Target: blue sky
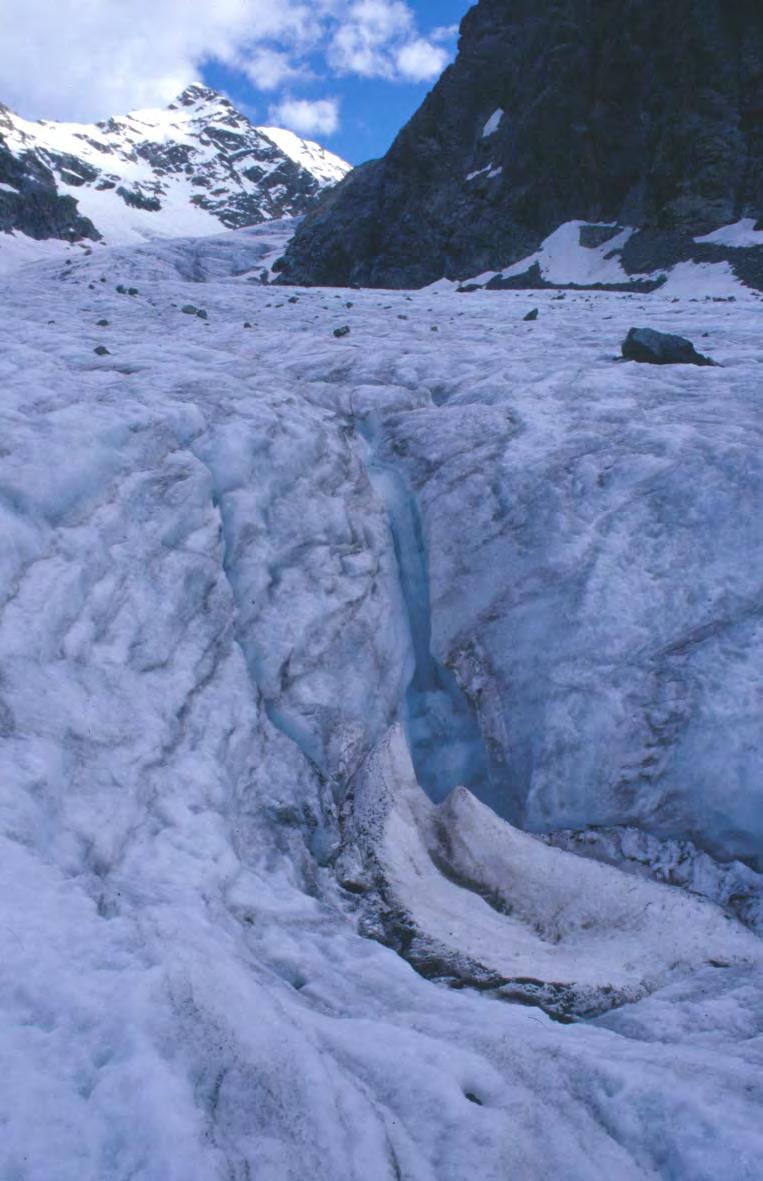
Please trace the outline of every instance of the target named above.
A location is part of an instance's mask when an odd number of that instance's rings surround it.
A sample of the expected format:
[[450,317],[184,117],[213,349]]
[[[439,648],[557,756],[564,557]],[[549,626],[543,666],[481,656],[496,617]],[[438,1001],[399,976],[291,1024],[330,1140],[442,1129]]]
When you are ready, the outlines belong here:
[[[338,103],[338,128],[334,131],[296,127],[298,131],[319,141],[353,164],[384,154],[399,130],[417,109],[439,74],[417,82],[406,77],[364,76],[360,73],[338,70],[318,51],[307,56],[309,76],[293,80],[284,91],[289,97],[315,102],[327,96]],[[209,85],[222,90],[253,119],[261,123],[270,121],[270,115],[279,104],[272,91],[259,89],[245,71],[212,60],[203,66],[203,80]],[[435,44],[452,58],[457,44],[456,28],[473,0],[407,0],[416,20],[416,33],[426,40],[435,34]],[[452,31],[449,37],[444,36],[447,29]]]
[[0,0],[0,100],[26,117],[90,122],[141,108],[167,105],[191,82],[202,80],[223,91],[258,123],[280,125],[324,144],[354,164],[383,153],[455,53],[457,27],[471,0]]

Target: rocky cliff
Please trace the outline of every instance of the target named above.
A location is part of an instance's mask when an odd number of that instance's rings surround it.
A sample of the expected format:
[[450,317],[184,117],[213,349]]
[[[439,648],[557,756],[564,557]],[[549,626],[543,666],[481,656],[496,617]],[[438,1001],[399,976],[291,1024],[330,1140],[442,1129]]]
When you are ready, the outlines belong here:
[[[463,19],[458,56],[383,158],[357,169],[309,216],[287,252],[282,268],[286,282],[399,287],[424,285],[441,277],[462,278],[507,267],[529,258],[560,225],[574,221],[596,226],[581,235],[581,247],[596,248],[626,227],[641,231],[615,244],[625,275],[650,272],[690,259],[707,262],[728,261],[748,284],[763,286],[763,8],[758,0],[634,0],[544,0],[480,0]],[[528,266],[522,285],[543,285],[542,268]],[[729,225],[738,231],[701,244],[693,240]]]

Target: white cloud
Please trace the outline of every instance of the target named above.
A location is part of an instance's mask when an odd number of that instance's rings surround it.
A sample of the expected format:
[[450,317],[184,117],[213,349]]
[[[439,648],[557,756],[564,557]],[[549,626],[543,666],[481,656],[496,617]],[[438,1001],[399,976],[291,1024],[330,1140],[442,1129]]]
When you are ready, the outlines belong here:
[[192,0],[61,0],[2,0],[0,7],[0,73],[3,101],[29,115],[65,118],[93,118],[148,104],[168,101],[199,73],[198,62],[208,54],[228,58],[235,52],[237,36],[245,30],[245,0],[224,0],[212,6],[215,14],[205,13],[206,5]]
[[368,77],[379,77],[417,82],[430,79],[438,75],[447,63],[450,55],[444,49],[416,35],[413,13],[403,0],[355,0],[349,6],[329,45],[328,62],[339,73],[353,73]]
[[288,83],[292,83],[299,79],[308,80],[312,75],[308,68],[295,63],[288,55],[282,51],[266,47],[259,47],[242,54],[235,64],[249,79],[256,88],[262,91],[271,91],[279,88]]
[[268,117],[271,124],[284,127],[304,136],[330,135],[339,129],[339,104],[335,98],[314,100],[298,99],[287,99],[277,105],[270,108]]
[[430,40],[436,42],[451,42],[457,40],[459,33],[459,24],[453,24],[451,25],[438,27],[432,30],[429,35]]
[[411,34],[413,26],[413,16],[407,5],[400,0],[357,0],[349,6],[345,17],[334,35],[329,48],[329,63],[340,72],[355,73],[368,77],[379,76],[392,76],[394,69],[393,61],[389,53],[390,45]]
[[445,64],[446,54],[440,46],[419,36],[412,8],[403,0],[119,0],[0,0],[0,100],[28,116],[90,120],[142,106],[165,104],[200,73],[204,62],[214,59],[244,72],[258,89],[268,91],[293,86],[328,68],[338,72],[403,81],[429,79]]
[[417,39],[402,46],[397,53],[397,63],[398,71],[401,77],[415,82],[429,81],[439,76],[449,60],[449,54],[440,46],[434,45],[423,39]]

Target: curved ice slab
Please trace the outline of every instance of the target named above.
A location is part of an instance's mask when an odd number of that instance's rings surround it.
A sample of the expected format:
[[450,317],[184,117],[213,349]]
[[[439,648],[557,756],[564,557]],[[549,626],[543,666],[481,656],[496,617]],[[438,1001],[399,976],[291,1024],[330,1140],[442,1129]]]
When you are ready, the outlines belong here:
[[340,878],[348,888],[367,895],[366,930],[397,949],[425,975],[488,989],[507,999],[536,1003],[557,1016],[590,1015],[641,997],[709,965],[763,965],[763,944],[712,904],[674,889],[628,876],[617,869],[553,848],[503,821],[464,788],[456,788],[438,807],[433,805],[418,786],[401,728],[394,727],[369,757],[356,782],[344,815],[344,851],[339,864]]

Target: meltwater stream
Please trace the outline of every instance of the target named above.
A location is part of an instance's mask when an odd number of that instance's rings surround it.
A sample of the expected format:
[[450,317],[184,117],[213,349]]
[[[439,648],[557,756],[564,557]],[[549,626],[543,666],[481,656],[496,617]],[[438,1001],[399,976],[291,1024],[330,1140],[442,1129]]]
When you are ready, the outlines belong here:
[[406,693],[404,720],[413,762],[418,781],[433,801],[439,802],[456,786],[466,786],[476,797],[493,806],[494,802],[485,748],[475,712],[452,672],[437,661],[431,653],[431,624],[428,561],[416,499],[405,478],[395,465],[381,457],[369,422],[357,423],[359,433],[370,448],[365,461],[369,479],[386,508],[395,551],[403,600],[405,605],[414,665],[413,675]]

